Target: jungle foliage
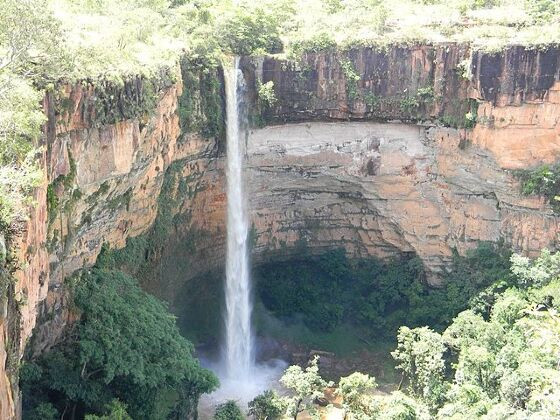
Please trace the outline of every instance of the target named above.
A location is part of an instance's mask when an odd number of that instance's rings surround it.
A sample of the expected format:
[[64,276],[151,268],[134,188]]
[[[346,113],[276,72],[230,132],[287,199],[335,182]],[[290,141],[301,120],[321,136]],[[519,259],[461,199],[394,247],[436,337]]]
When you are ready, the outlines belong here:
[[435,288],[427,285],[423,268],[419,259],[411,257],[385,262],[372,258],[353,261],[347,258],[343,250],[335,250],[320,256],[313,256],[302,252],[300,258],[286,262],[267,263],[255,269],[255,275],[258,294],[267,308],[276,315],[287,320],[295,319],[294,314],[301,314],[305,323],[312,329],[330,331],[343,321],[365,326],[374,335],[392,336],[400,325],[416,326],[429,325],[441,329],[459,312],[467,307],[469,300],[481,290],[498,280],[509,278],[509,252],[504,247],[483,243],[464,257],[454,254],[451,271],[445,275],[443,288]]
[[[440,419],[551,419],[560,417],[560,371],[558,363],[560,359],[560,317],[558,313],[558,304],[560,297],[560,254],[545,250],[534,260],[515,254],[511,256],[509,275],[492,284],[470,301],[468,308],[457,315],[446,329],[439,333],[428,327],[411,328],[404,326],[398,330],[397,347],[392,354],[403,377],[403,388],[388,395],[377,395],[372,392],[377,386],[374,378],[357,372],[340,379],[335,392],[342,397],[346,418],[355,420]],[[308,379],[300,374],[296,381],[299,392],[293,392],[291,397],[303,401],[312,401],[323,389],[312,388]],[[276,407],[279,401],[290,397],[279,397],[272,393],[257,397],[262,409]],[[282,379],[295,376],[290,372],[304,372],[300,367],[291,366]],[[320,377],[313,377],[311,383],[320,382]],[[315,359],[308,369],[317,365]],[[282,416],[271,416],[271,420]]]
[[36,359],[25,363],[20,370],[20,383],[24,398],[23,405],[25,418],[34,419],[61,418],[79,418],[91,413],[90,418],[114,418],[113,413],[121,413],[121,418],[179,419],[192,414],[196,409],[199,395],[212,391],[217,385],[217,380],[212,373],[202,368],[194,357],[192,345],[180,335],[173,318],[161,302],[141,290],[134,279],[120,272],[95,268],[72,278],[72,295],[74,308],[80,318],[69,333],[67,339]]
[[557,165],[543,165],[533,169],[527,170],[518,170],[514,172],[521,182],[521,190],[524,195],[535,195],[533,194],[544,196],[555,212],[560,212],[560,165],[556,164]]

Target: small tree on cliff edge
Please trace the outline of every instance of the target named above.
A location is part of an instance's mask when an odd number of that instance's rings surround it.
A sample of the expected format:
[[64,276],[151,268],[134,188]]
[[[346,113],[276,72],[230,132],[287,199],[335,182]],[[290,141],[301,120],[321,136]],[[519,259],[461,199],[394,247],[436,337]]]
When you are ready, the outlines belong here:
[[313,413],[315,411],[314,400],[324,395],[325,388],[333,386],[333,382],[328,382],[320,377],[318,363],[319,357],[316,355],[305,370],[296,365],[290,366],[279,381],[285,386],[296,394],[291,397],[286,397],[286,402],[288,403],[287,414],[295,420],[300,412],[307,410]]

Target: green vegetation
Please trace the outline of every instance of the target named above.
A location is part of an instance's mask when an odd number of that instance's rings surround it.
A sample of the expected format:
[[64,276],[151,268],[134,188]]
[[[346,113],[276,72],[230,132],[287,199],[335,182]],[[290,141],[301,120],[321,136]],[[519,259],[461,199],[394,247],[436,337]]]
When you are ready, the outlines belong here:
[[[560,319],[557,308],[560,297],[560,253],[553,254],[544,249],[539,258],[533,260],[514,254],[511,259],[509,276],[494,283],[470,302],[470,308],[458,314],[443,332],[439,333],[427,327],[413,328],[403,327],[399,329],[397,349],[392,353],[403,375],[403,391],[396,391],[388,395],[376,395],[372,392],[376,386],[375,379],[358,372],[339,380],[336,393],[342,396],[346,418],[359,420],[366,419],[496,419],[558,418],[560,414],[560,371],[557,366],[560,355]],[[290,367],[283,378],[296,378],[300,387],[283,400],[312,401],[321,396],[325,386],[316,369],[318,360],[314,359],[305,371],[312,370],[313,375],[304,378],[302,369],[296,366]],[[280,398],[272,394],[266,401],[269,406]],[[308,383],[320,383],[323,387],[313,387]],[[317,406],[309,406],[310,411],[317,410]],[[287,411],[286,415],[293,416],[293,411]]]
[[161,67],[157,73],[149,76],[127,76],[122,80],[117,80],[108,79],[98,81],[95,86],[95,119],[92,126],[100,127],[124,120],[141,117],[145,115],[152,114],[155,110],[159,93],[164,89],[170,86],[175,80],[174,71],[168,67]]
[[292,391],[293,396],[285,398],[287,407],[286,414],[296,420],[299,413],[305,410],[315,415],[315,400],[323,396],[324,389],[333,385],[333,383],[323,380],[319,374],[318,357],[316,356],[305,369],[295,365],[288,368],[285,372],[280,381],[287,389]]
[[360,76],[356,70],[353,64],[348,58],[340,60],[340,64],[341,68],[346,80],[346,86],[347,96],[349,100],[354,100],[357,95],[358,87],[357,85],[360,79]]
[[[60,210],[70,211],[78,198],[80,198],[81,194],[78,189],[73,189],[76,176],[76,163],[68,149],[69,164],[70,168],[68,174],[64,175],[60,175],[52,182],[47,186],[47,201],[48,221],[49,225],[53,223]],[[60,199],[57,193],[58,191],[62,191]]]
[[234,401],[230,400],[217,406],[215,412],[214,416],[214,420],[244,420],[244,416],[240,409]]
[[37,360],[25,363],[21,370],[21,386],[24,396],[24,412],[27,419],[44,419],[47,413],[56,414],[56,418],[60,418],[62,413],[72,413],[71,417],[90,413],[107,418],[114,418],[115,413],[121,413],[120,418],[128,418],[127,413],[133,418],[167,419],[171,414],[175,418],[183,418],[195,411],[200,394],[213,390],[217,384],[216,378],[208,371],[201,368],[193,355],[193,346],[179,334],[174,319],[163,304],[140,289],[134,279],[120,272],[96,268],[73,277],[73,303],[80,316],[67,340],[45,353]]
[[522,194],[529,195],[537,194],[545,197],[556,213],[560,212],[560,165],[556,164],[557,165],[543,165],[531,170],[518,170],[513,173],[521,180],[521,184]]
[[269,81],[263,84],[259,82],[257,84],[257,92],[259,101],[261,106],[266,107],[271,107],[276,103],[277,99],[275,95],[274,88],[274,81]]
[[217,62],[202,58],[190,59],[184,57],[181,61],[181,72],[183,83],[183,92],[179,99],[178,113],[180,120],[180,125],[183,132],[197,132],[207,137],[223,137],[225,132],[224,121],[222,113],[222,95]]
[[342,250],[333,251],[317,257],[302,252],[300,259],[262,265],[255,270],[257,291],[265,306],[275,314],[289,322],[300,318],[294,314],[300,314],[308,327],[324,332],[334,331],[343,321],[365,327],[373,337],[383,336],[392,337],[400,325],[416,326],[427,324],[441,329],[460,311],[466,308],[470,299],[483,289],[498,280],[509,278],[509,253],[505,248],[484,243],[464,257],[455,255],[452,267],[442,288],[431,288],[426,283],[421,263],[415,258],[407,258],[386,263],[375,259],[349,261]]
[[285,401],[281,399],[275,391],[267,390],[254,398],[248,405],[248,415],[252,416],[257,420],[272,420],[279,419],[286,410],[286,406]]
[[361,418],[366,418],[368,410],[367,400],[364,396],[370,393],[377,387],[375,379],[359,372],[355,372],[348,376],[341,378],[338,385],[337,392],[343,399],[343,406],[345,410],[345,413],[351,413],[354,417]]
[[[398,347],[394,354],[409,382],[409,389],[413,395],[441,418],[456,418],[463,415],[472,418],[554,418],[558,416],[557,395],[560,373],[556,362],[560,343],[560,319],[552,305],[559,297],[560,284],[559,273],[560,254],[552,254],[545,250],[535,262],[517,255],[512,256],[512,279],[508,288],[497,291],[495,285],[480,297],[486,300],[489,294],[493,297],[491,305],[483,307],[475,304],[469,309],[459,314],[448,328],[440,335],[425,328],[413,330],[404,328],[400,330]],[[453,375],[444,375],[445,369],[452,369]]]
[[106,414],[100,416],[91,414],[85,415],[85,420],[132,420],[132,417],[127,413],[126,409],[127,409],[126,405],[119,401],[120,400],[115,399],[105,407]]
[[[184,161],[176,161],[171,164],[165,173],[161,191],[158,200],[158,212],[152,228],[145,234],[128,239],[126,247],[119,250],[110,250],[105,247],[98,257],[97,264],[107,269],[117,269],[122,270],[136,277],[142,282],[153,268],[155,257],[160,255],[165,245],[169,240],[169,236],[179,221],[175,215],[175,210],[190,190],[189,183],[193,180],[181,175]],[[109,200],[114,208],[128,204],[130,192]],[[182,246],[192,247],[192,243],[186,243]]]
[[0,4],[0,227],[4,227],[14,222],[26,219],[26,206],[32,203],[31,192],[44,178],[37,165],[35,158],[41,126],[46,119],[40,106],[41,94],[35,87],[39,85],[43,87],[52,80],[51,76],[56,69],[64,69],[68,62],[60,47],[61,35],[58,22],[48,10],[47,0],[37,0],[9,1],[3,0]]

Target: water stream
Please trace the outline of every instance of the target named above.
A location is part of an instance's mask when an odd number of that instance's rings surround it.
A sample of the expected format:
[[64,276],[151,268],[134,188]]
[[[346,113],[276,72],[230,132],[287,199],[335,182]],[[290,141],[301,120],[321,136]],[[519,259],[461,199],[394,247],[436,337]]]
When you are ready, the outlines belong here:
[[248,403],[260,392],[277,386],[279,376],[287,364],[280,360],[268,360],[257,364],[255,360],[255,339],[251,325],[252,302],[248,242],[249,222],[244,177],[244,170],[246,113],[243,108],[244,79],[236,57],[232,66],[224,68],[226,102],[227,146],[227,243],[225,293],[225,336],[220,360],[216,363],[202,358],[203,364],[213,370],[220,378],[220,388],[211,394],[202,396],[199,407],[199,419],[211,419],[216,405],[228,400],[235,400],[245,411]]
[[226,95],[227,129],[227,244],[225,297],[226,301],[225,328],[225,344],[223,360],[225,373],[230,379],[235,379],[239,381],[250,380],[251,373],[254,363],[254,355],[253,336],[251,326],[251,314],[252,310],[251,295],[251,289],[247,243],[249,227],[243,175],[243,165],[244,157],[240,114],[240,98],[239,92],[243,79],[241,72],[238,67],[239,60],[235,57],[233,66],[224,69]]

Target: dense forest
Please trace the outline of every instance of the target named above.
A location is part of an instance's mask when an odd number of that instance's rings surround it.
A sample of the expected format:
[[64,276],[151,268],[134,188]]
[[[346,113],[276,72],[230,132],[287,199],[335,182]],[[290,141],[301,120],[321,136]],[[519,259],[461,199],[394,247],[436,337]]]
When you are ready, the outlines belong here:
[[[316,402],[327,387],[335,388],[335,393],[341,396],[347,418],[360,419],[496,418],[500,419],[553,418],[560,416],[560,372],[558,365],[560,354],[560,317],[554,305],[560,300],[560,254],[543,251],[540,257],[533,260],[484,245],[466,259],[458,257],[446,288],[430,290],[422,297],[412,278],[407,296],[393,299],[405,310],[405,317],[379,313],[375,301],[342,303],[342,316],[352,308],[353,322],[365,323],[374,338],[382,334],[391,335],[397,321],[412,326],[432,321],[431,326],[400,327],[396,333],[396,349],[391,353],[402,376],[398,391],[377,394],[375,377],[358,372],[342,378],[336,384],[321,378],[317,357],[306,369],[295,365],[287,369],[280,381],[290,392],[286,397],[268,390],[249,403],[249,413],[258,419],[296,418],[303,411],[318,414]],[[85,413],[106,413],[102,416],[89,414],[87,419],[162,418],[182,418],[192,412],[200,394],[215,389],[218,380],[209,372],[201,369],[193,358],[191,345],[179,335],[164,306],[140,290],[132,278],[102,265],[72,280],[75,284],[75,302],[83,316],[69,339],[34,362],[25,363],[20,372],[27,419],[53,419],[70,410],[77,415]],[[320,311],[325,302],[302,302],[301,308],[281,291],[273,296],[285,298],[293,307],[291,314],[301,311],[310,323],[329,328]],[[370,285],[406,268],[385,268],[385,274],[356,272],[362,279],[360,285],[346,287],[347,295],[365,296],[361,290],[369,277]],[[233,401],[218,407],[215,419],[244,419],[241,411]],[[325,270],[325,260],[331,268],[341,264],[339,253],[337,262],[330,254],[318,265],[306,263],[315,270]],[[276,289],[260,284],[266,295]],[[384,266],[369,260],[367,266]],[[287,312],[269,302],[275,311]],[[455,286],[451,280],[464,279]],[[362,314],[374,313],[364,320]],[[299,267],[299,273],[311,270]],[[311,281],[322,281],[320,275]],[[385,315],[388,320],[378,324]],[[309,287],[308,281],[299,287]]]
[[[374,395],[373,391],[377,386],[375,378],[357,372],[339,380],[336,392],[344,398],[344,408],[348,419],[459,419],[472,418],[495,419],[551,419],[560,417],[559,380],[560,318],[554,304],[559,298],[559,274],[560,254],[543,251],[539,258],[532,260],[515,254],[511,256],[510,273],[502,271],[497,280],[470,299],[466,310],[460,312],[445,329],[435,330],[429,327],[400,327],[397,336],[397,346],[392,354],[402,375],[400,390],[384,396]],[[251,411],[258,419],[279,418],[284,409],[295,419],[298,412],[304,408],[316,410],[312,403],[328,384],[318,373],[316,359],[304,371],[296,365],[289,368],[281,379],[283,384],[294,391],[294,397],[281,397],[270,391],[259,396],[250,405]],[[501,265],[498,259],[493,259],[497,269]],[[491,278],[491,271],[479,270]],[[486,267],[491,258],[486,255]],[[440,303],[448,303],[450,299],[445,299]]]

